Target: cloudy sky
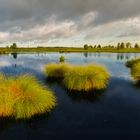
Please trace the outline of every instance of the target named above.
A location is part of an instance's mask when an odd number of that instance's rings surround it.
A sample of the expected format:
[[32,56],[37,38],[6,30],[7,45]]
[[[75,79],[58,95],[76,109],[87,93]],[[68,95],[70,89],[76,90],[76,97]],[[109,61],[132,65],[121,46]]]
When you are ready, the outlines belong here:
[[1,46],[16,42],[21,45],[26,46],[35,46],[39,45],[48,46],[81,46],[86,43],[93,44],[113,44],[119,41],[123,41],[140,42],[140,0],[0,0],[0,42]]

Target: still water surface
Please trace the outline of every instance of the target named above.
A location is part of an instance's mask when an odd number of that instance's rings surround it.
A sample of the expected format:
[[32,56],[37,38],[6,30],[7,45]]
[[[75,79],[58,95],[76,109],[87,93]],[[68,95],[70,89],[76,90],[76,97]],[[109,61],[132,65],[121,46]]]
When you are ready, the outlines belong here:
[[129,71],[124,64],[128,59],[140,57],[140,54],[130,53],[129,54],[125,53],[120,54],[112,53],[71,53],[63,54],[67,62],[74,64],[79,64],[84,65],[90,63],[96,63],[104,65],[108,70],[111,74],[111,76],[108,87],[105,91],[94,93],[91,95],[78,96],[77,94],[68,93],[63,87],[62,85],[57,82],[47,81],[43,72],[44,65],[48,63],[54,62],[58,62],[59,58],[62,54],[58,53],[41,53],[39,54],[12,54],[0,56],[0,72],[1,72],[7,75],[15,75],[26,74],[28,73],[36,76],[37,79],[45,85],[52,89],[58,100],[58,104],[56,108],[48,115],[37,117],[32,120],[28,121],[17,121],[4,119],[0,119],[0,140],[6,139],[7,140],[15,139],[19,138],[21,140],[29,140],[62,139],[110,139],[114,140],[123,139],[140,139],[140,86],[136,86],[131,79]]

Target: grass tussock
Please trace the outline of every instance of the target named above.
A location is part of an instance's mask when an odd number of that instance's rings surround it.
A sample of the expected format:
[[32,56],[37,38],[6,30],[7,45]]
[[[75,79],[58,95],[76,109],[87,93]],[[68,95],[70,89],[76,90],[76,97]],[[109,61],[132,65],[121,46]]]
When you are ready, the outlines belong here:
[[56,104],[56,100],[54,96],[51,91],[50,91],[38,83],[36,79],[34,77],[27,75],[25,75],[17,77],[9,77],[7,78],[1,75],[0,76],[0,116],[5,117],[14,117],[17,119],[27,119],[33,117],[31,116],[42,114],[46,112],[50,112],[55,105]]
[[65,72],[66,74],[69,70],[70,72],[71,66],[69,64],[63,63],[55,64],[57,63],[52,63],[45,66],[45,71],[46,75],[50,78],[64,78]]
[[134,64],[133,65],[131,68],[131,75],[134,80],[139,81],[140,81],[140,62],[138,62]]
[[62,62],[60,63],[65,62],[65,58],[66,57],[62,56],[59,58],[59,62]]
[[133,59],[126,62],[126,65],[129,69],[130,67],[131,72],[131,76],[135,81],[139,82],[140,80],[140,58],[136,58],[138,59]]
[[134,59],[127,61],[125,65],[127,66],[125,67],[131,68],[135,63],[140,62],[140,58],[136,58],[138,59]]
[[69,90],[82,91],[89,91],[94,89],[98,90],[105,89],[108,83],[109,77],[109,75],[105,68],[101,66],[95,65],[90,64],[92,65],[82,66],[74,66],[70,71],[65,74],[63,84],[64,82],[64,84]]

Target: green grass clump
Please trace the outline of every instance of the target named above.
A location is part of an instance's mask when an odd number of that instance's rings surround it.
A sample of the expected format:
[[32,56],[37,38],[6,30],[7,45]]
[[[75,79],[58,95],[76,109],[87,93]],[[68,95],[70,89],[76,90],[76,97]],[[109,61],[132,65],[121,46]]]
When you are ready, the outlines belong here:
[[0,116],[5,117],[14,117],[17,119],[28,119],[36,115],[42,114],[46,112],[50,112],[52,110],[56,103],[56,100],[54,96],[51,91],[47,89],[43,86],[38,83],[36,79],[32,76],[26,75],[22,75],[24,76],[14,77],[9,77],[7,78],[3,76],[0,76]]
[[131,68],[135,63],[140,62],[140,58],[136,58],[138,59],[134,59],[127,61],[125,65],[129,68]]
[[134,80],[139,81],[140,81],[140,62],[138,62],[134,64],[133,65],[131,68],[131,76],[132,76]]
[[82,66],[73,66],[73,67],[70,71],[65,74],[64,80],[63,82],[67,89],[68,88],[69,90],[82,91],[89,91],[94,89],[98,90],[105,89],[108,83],[109,77],[109,75],[105,68],[101,66],[95,65],[90,64],[92,65]]
[[69,71],[71,68],[72,67],[68,64],[64,63],[55,64],[57,63],[53,63],[46,65],[45,70],[46,75],[50,78],[64,78],[65,73]]
[[60,63],[65,62],[65,57],[63,56],[62,55],[59,59],[59,61],[62,62]]

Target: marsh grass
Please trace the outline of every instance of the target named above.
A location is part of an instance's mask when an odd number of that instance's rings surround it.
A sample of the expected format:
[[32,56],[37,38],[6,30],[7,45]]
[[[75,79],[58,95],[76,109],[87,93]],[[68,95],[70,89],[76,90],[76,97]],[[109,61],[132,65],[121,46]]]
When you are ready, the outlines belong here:
[[140,58],[136,58],[138,59],[133,59],[126,62],[126,65],[129,69],[130,67],[131,72],[131,76],[135,81],[139,83],[140,81]]
[[140,62],[137,62],[134,64],[133,65],[131,68],[131,74],[132,78],[136,81],[140,81]]
[[65,63],[61,63],[57,64],[56,63],[52,63],[45,66],[45,73],[48,77],[49,78],[55,78],[53,79],[57,78],[55,79],[64,78],[65,73],[70,71],[71,67],[69,64]]
[[45,87],[38,83],[36,79],[32,76],[27,75],[23,75],[23,76],[14,77],[10,77],[6,78],[4,76],[0,76],[0,116],[4,117],[8,116],[10,117],[14,117],[17,119],[27,119],[32,117],[35,115],[37,115],[42,114],[46,112],[50,112],[54,107],[56,103],[56,101],[55,97],[51,91],[45,88]]
[[63,63],[61,62],[65,62],[65,57],[64,56],[60,56],[59,61],[59,62]]
[[83,66],[73,66],[73,68],[68,72],[64,75],[64,79],[63,82],[65,86],[68,90],[79,91],[84,91],[99,90],[105,89],[107,86],[109,78],[110,77],[109,74],[105,68],[101,66],[97,65],[89,64],[91,65]]
[[127,66],[125,67],[131,68],[135,63],[140,62],[140,58],[136,58],[138,59],[134,59],[127,61],[125,65]]

